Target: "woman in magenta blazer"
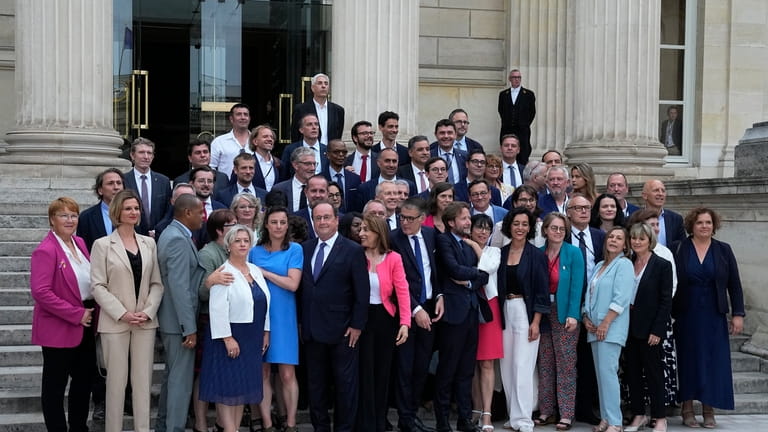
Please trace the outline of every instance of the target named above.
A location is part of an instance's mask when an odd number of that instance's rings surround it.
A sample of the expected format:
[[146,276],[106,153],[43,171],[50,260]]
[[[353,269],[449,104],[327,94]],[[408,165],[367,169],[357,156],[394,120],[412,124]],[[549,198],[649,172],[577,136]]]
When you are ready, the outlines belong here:
[[[95,303],[93,299],[90,281],[90,257],[83,240],[75,235],[78,223],[79,206],[72,198],[60,197],[50,204],[48,214],[51,230],[32,254],[30,263],[31,269],[30,286],[34,304],[32,331],[32,343],[42,346],[43,370],[41,395],[43,415],[47,430],[53,432],[88,432],[87,422],[91,387],[96,365],[95,336],[91,327]],[[68,400],[68,416],[64,411],[64,392],[70,377]]]
[[367,323],[359,341],[360,352],[359,361],[364,367],[360,367],[359,392],[360,397],[356,420],[357,424],[356,430],[378,432],[384,432],[387,409],[389,376],[392,357],[395,345],[400,345],[407,340],[411,319],[410,295],[401,256],[389,249],[389,229],[385,220],[373,215],[365,215],[359,236],[366,253],[370,286],[370,297]]

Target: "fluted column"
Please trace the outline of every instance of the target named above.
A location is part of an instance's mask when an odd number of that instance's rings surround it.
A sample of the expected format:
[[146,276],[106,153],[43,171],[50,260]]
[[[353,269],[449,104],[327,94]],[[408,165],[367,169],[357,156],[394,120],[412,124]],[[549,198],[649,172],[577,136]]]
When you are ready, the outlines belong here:
[[15,73],[17,113],[15,129],[7,133],[7,154],[0,159],[0,163],[21,166],[24,173],[30,176],[74,176],[106,166],[125,165],[124,161],[117,159],[122,139],[112,127],[112,1],[70,0],[16,0],[16,69]]
[[573,86],[573,140],[566,149],[569,164],[587,162],[593,165],[597,174],[605,174],[619,170],[633,177],[640,175],[660,177],[672,175],[672,171],[663,167],[666,151],[658,141],[658,118],[660,11],[660,0],[579,0],[572,3],[574,16],[575,44],[573,56],[573,78],[569,84]]
[[399,114],[400,141],[417,133],[416,118],[418,111],[418,57],[419,35],[419,2],[412,0],[334,0],[332,12],[332,99],[346,108],[346,130],[359,120],[367,120],[376,125],[378,114],[386,110],[393,111]]

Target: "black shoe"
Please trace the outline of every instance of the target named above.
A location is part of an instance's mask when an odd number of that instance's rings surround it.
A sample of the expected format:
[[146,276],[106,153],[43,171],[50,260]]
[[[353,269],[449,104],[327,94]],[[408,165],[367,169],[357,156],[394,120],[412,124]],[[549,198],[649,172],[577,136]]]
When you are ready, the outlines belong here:
[[411,430],[415,432],[436,432],[436,429],[431,427],[424,424],[420,418],[414,416],[414,420],[411,427]]
[[453,430],[450,425],[448,417],[444,417],[442,418],[438,418],[436,423],[436,432],[453,432]]
[[580,422],[587,423],[591,425],[596,425],[600,424],[601,419],[600,419],[593,414],[589,413],[591,414],[585,415],[581,415],[577,414],[575,417],[575,420]]
[[480,428],[475,421],[474,423],[471,418],[467,419],[458,419],[456,426],[457,430],[463,432],[482,432]]
[[94,403],[94,407],[92,416],[92,420],[97,422],[101,422],[103,423],[105,419],[105,402],[103,401],[98,403]]

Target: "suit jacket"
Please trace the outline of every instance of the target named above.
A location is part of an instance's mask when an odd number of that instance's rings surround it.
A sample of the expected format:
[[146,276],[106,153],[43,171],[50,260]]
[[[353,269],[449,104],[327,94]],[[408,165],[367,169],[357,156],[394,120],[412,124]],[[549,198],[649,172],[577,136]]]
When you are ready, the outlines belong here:
[[[369,201],[375,198],[375,191],[376,187],[379,183],[379,177],[377,176],[371,180],[362,184],[358,187],[357,198],[356,202],[351,210],[361,212],[365,204]],[[400,179],[408,181],[409,185],[409,196],[415,196],[417,190],[414,183],[405,179],[395,176],[395,179]]]
[[[254,186],[267,191],[266,183],[264,178],[265,174],[262,170],[261,166],[259,162],[258,157],[256,157],[255,170],[254,176],[252,180],[252,183]],[[273,156],[272,157],[274,174],[275,178],[273,185],[281,181],[285,177],[284,171],[286,167],[281,160]]]
[[640,209],[639,208],[639,207],[630,203],[627,201],[626,205],[628,210],[628,215],[630,215],[634,212]]
[[[231,204],[234,196],[238,194],[238,187],[236,182],[224,189],[219,191],[215,196],[215,200],[222,204],[228,209]],[[263,207],[267,193],[268,192],[264,189],[255,185],[255,183],[251,183],[252,194],[256,196],[260,201]]]
[[[402,166],[403,165],[407,165],[411,163],[410,155],[409,155],[407,146],[402,145],[397,142],[395,148],[398,154],[398,165]],[[372,147],[371,152],[377,154],[381,152],[383,148],[382,144],[383,143],[379,142]]]
[[[708,252],[712,253],[715,267],[715,276],[716,300],[719,312],[725,314],[730,313],[734,316],[745,316],[744,298],[736,259],[729,244],[713,239]],[[691,303],[690,297],[699,294],[691,292],[688,264],[689,257],[696,254],[691,238],[686,238],[681,242],[674,245],[670,248],[674,255],[678,278],[677,290],[673,302],[672,316],[677,318],[688,313],[696,313],[688,308]],[[730,298],[730,310],[728,303]]]
[[[351,206],[359,200],[357,196],[359,187],[361,184],[361,178],[355,173],[342,168],[341,174],[343,175],[343,180],[344,194],[340,211],[342,212],[346,212],[350,211]],[[329,181],[337,181],[337,178],[331,178],[330,169],[327,165],[323,170],[322,175]]]
[[197,333],[196,321],[199,308],[198,299],[198,289],[205,271],[199,264],[197,249],[181,222],[174,220],[162,233],[157,243],[158,259],[162,281],[165,288],[158,313],[161,332],[169,334],[179,334],[186,336]]
[[[151,199],[150,203],[151,209],[148,230],[154,230],[155,225],[164,219],[168,210],[168,203],[170,202],[171,192],[170,181],[167,177],[152,170],[150,179],[152,183],[151,190]],[[141,192],[141,186],[136,184],[135,173],[134,168],[124,174],[124,178],[125,188],[135,190],[140,196]]]
[[[629,313],[625,313],[629,307],[634,285],[634,271],[632,263],[628,258],[615,257],[607,266],[603,273],[598,276],[599,269],[605,262],[598,263],[595,273],[587,286],[595,285],[594,289],[588,288],[583,311],[595,326],[599,326],[610,310],[615,311],[618,315],[612,322],[605,337],[605,341],[621,345],[625,344],[628,333],[629,323]],[[587,333],[587,342],[593,342],[597,340],[596,335],[592,333]]]
[[658,256],[652,252],[638,286],[630,314],[630,335],[635,338],[647,340],[649,335],[653,334],[663,339],[666,335],[666,325],[670,318],[672,302],[672,267],[670,262]]
[[[329,137],[327,141],[334,139],[341,139],[343,133],[345,118],[345,112],[344,108],[337,104],[327,101],[328,123],[328,130],[320,130],[321,136]],[[292,117],[291,138],[292,141],[300,141],[303,137],[299,131],[301,124],[301,119],[308,114],[313,114],[317,116],[316,108],[312,99],[308,101],[295,106]]]
[[[674,143],[678,148],[682,149],[682,122],[679,118],[674,121],[672,128],[672,136]],[[667,127],[670,121],[671,120],[667,119],[662,122],[660,126],[659,133],[659,140],[661,143],[666,145],[666,135]]]
[[[378,178],[380,175],[380,171],[378,167],[377,162],[378,154],[371,151],[369,154],[370,158],[371,171],[370,178]],[[344,167],[353,166],[354,158],[354,152],[346,157]],[[363,180],[361,177],[361,183]]]
[[[281,160],[281,176],[280,180],[290,179],[295,173],[291,161],[291,153],[298,148],[303,146],[303,140],[299,140],[294,142],[285,148]],[[327,154],[327,149],[326,145],[318,143],[315,145],[319,146],[321,173],[324,166],[325,167],[328,163]]]
[[102,216],[101,207],[102,202],[100,200],[96,205],[92,206],[80,213],[77,231],[77,235],[83,239],[89,251],[91,250],[95,240],[107,235]]
[[[484,294],[483,288],[487,283],[489,275],[477,269],[478,257],[472,249],[463,242],[459,243],[450,231],[436,236],[436,250],[437,268],[440,269],[437,276],[440,291],[444,296],[445,311],[442,320],[450,324],[461,324],[466,320],[469,313],[476,313],[479,305],[478,293]],[[472,284],[469,287],[455,283],[454,281],[468,281]]]
[[498,111],[501,121],[501,131],[500,135],[511,133],[519,133],[519,131],[530,131],[530,126],[534,119],[536,114],[535,101],[535,93],[529,89],[521,87],[514,105],[512,102],[511,95],[511,89],[507,88],[499,93],[498,104]]
[[409,286],[405,276],[403,261],[401,255],[393,251],[389,251],[385,256],[383,260],[376,266],[376,271],[380,287],[380,294],[383,306],[389,315],[398,319],[399,325],[411,326],[411,301],[409,293]]
[[[452,153],[453,153],[453,159],[452,164],[458,164],[459,179],[467,179],[467,170],[466,165],[467,157],[467,153],[457,149],[454,149]],[[433,157],[439,157],[438,147],[433,148],[435,149],[430,148],[430,155]],[[449,169],[453,169],[450,166]]]
[[[410,299],[410,310],[412,311],[418,306],[424,306],[420,301],[422,277],[411,245],[411,241],[409,237],[403,233],[402,229],[398,229],[390,232],[390,246],[392,250],[398,253],[402,258],[406,279],[409,285]],[[436,235],[435,229],[421,226],[421,234],[426,245],[426,250],[420,251],[427,257],[431,270],[432,299],[435,299],[439,293],[439,286],[437,282],[437,275],[435,255]]]
[[665,224],[666,246],[674,244],[675,242],[684,240],[686,237],[682,215],[665,208],[663,210],[663,216]]
[[[221,172],[214,170],[215,176],[214,193],[229,186],[230,182],[230,178],[228,176]],[[189,183],[192,169],[191,169],[175,178],[173,182],[175,186],[180,183]],[[257,171],[258,169],[258,162],[257,165]]]
[[326,344],[336,344],[344,342],[344,334],[349,327],[360,330],[365,329],[369,304],[370,288],[366,259],[363,248],[355,242],[338,235],[331,250],[326,252],[326,260],[316,280],[313,279],[312,256],[318,244],[318,239],[308,240],[302,243],[304,255],[304,264],[298,296],[299,316],[302,338],[307,341],[314,341]]
[[[579,248],[567,242],[563,242],[560,250],[559,259],[559,269],[558,267],[559,279],[555,299],[558,313],[557,317],[549,316],[547,321],[557,319],[561,324],[565,324],[567,318],[573,318],[580,322],[581,318],[581,295],[585,270],[585,266],[583,257]],[[546,253],[546,245],[540,248]]]
[[139,326],[145,329],[158,328],[157,313],[164,290],[157,261],[156,244],[150,237],[136,235],[142,267],[141,279],[138,299],[135,290],[132,268],[123,243],[118,232],[114,231],[109,236],[98,239],[94,244],[91,265],[91,282],[94,290],[93,295],[101,309],[97,330],[101,333],[119,333],[131,331],[132,325],[119,320],[127,312],[144,312],[150,319]]
[[[549,294],[549,279],[547,258],[544,253],[529,242],[526,242],[517,267],[517,274],[518,286],[522,292],[530,325],[534,317],[534,313],[538,312],[544,315],[549,314],[551,304]],[[497,272],[498,302],[502,319],[501,324],[503,329],[506,328],[505,309],[504,305],[507,293],[507,265],[511,244],[501,247],[501,263]]]
[[293,188],[292,183],[293,179],[292,177],[288,179],[274,185],[272,191],[279,190],[277,191],[282,191],[285,196],[287,200],[287,207],[289,211],[292,211],[293,195]]
[[[468,149],[464,151],[467,155],[474,150],[478,150],[485,151],[482,145],[478,142],[468,137],[465,137],[465,142]],[[431,152],[437,149],[439,144],[435,141],[431,143],[429,147]]]
[[[468,188],[468,184],[465,177],[465,179],[461,181],[454,184],[454,201],[462,201],[470,203],[470,200]],[[497,206],[502,206],[501,195],[499,189],[494,186],[490,186],[491,198],[491,204]]]
[[[559,211],[555,200],[551,194],[540,194],[537,203],[538,208],[542,210],[539,216],[542,220],[545,216],[551,212],[555,212]],[[511,196],[510,198],[510,204],[511,202]]]
[[292,214],[302,217],[306,221],[307,225],[307,240],[315,239],[317,237],[313,227],[313,223],[311,219],[310,210],[308,207],[300,209]]
[[[503,219],[506,215],[508,211],[502,207],[491,204],[491,208],[493,213],[493,223],[495,224],[503,220]],[[470,213],[474,214],[475,210],[476,209],[472,208]]]
[[[31,339],[33,344],[46,347],[69,348],[78,346],[82,342],[83,328],[80,322],[85,312],[77,279],[65,252],[61,247],[53,232],[49,231],[30,257],[30,281],[31,295],[35,302],[34,307]],[[74,243],[90,261],[90,257],[83,239],[73,236]]]

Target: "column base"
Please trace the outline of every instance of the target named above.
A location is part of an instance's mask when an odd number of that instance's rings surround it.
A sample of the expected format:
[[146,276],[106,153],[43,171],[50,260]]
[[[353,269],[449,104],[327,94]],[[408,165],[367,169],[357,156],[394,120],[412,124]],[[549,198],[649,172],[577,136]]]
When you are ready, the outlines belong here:
[[653,141],[630,140],[626,141],[602,139],[578,142],[568,145],[564,151],[569,166],[584,162],[589,163],[593,168],[598,186],[604,183],[608,175],[614,172],[624,173],[630,182],[641,182],[652,178],[664,180],[674,178],[674,170],[664,167],[665,163],[664,159],[667,155],[667,151],[659,142]]

